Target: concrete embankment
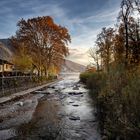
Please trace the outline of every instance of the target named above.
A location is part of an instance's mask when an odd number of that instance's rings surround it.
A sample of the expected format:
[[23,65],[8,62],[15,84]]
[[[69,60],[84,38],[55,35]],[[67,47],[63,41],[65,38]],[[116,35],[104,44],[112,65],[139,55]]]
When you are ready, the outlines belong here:
[[61,80],[55,80],[55,81],[45,84],[43,84],[43,85],[28,89],[17,93],[15,93],[11,95],[5,97],[1,97],[0,100],[0,104],[2,104],[10,101],[18,98],[22,98],[21,97],[26,95],[30,93],[43,88],[55,83]]

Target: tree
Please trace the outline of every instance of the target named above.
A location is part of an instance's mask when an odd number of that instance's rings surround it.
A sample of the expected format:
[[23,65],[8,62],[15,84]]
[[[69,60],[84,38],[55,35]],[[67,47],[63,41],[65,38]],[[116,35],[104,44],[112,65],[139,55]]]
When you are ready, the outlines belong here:
[[129,44],[128,40],[129,42],[128,33],[128,26],[129,18],[133,10],[131,1],[127,0],[122,0],[121,6],[121,10],[119,16],[119,17],[122,21],[124,25],[125,33],[125,64],[127,67],[128,58],[129,48]]
[[101,62],[102,62],[105,69],[109,74],[109,69],[111,61],[112,63],[113,58],[112,53],[113,55],[113,42],[114,32],[115,32],[113,28],[103,28],[101,33],[99,34],[98,34],[96,42],[96,46],[97,45],[99,49],[98,49],[97,53],[100,54],[101,58]]
[[97,48],[92,48],[89,50],[89,54],[91,57],[92,59],[93,57],[93,62],[94,60],[93,65],[97,66],[96,67],[98,73],[100,69],[100,63],[99,65],[100,61],[100,56],[98,52],[98,48],[96,47]]
[[23,49],[25,48],[21,48],[18,52],[18,53],[15,54],[13,58],[13,62],[16,66],[16,70],[17,69],[23,72],[32,72],[33,68],[32,70],[33,66],[32,68],[32,58],[25,52],[27,51]]
[[135,0],[136,10],[138,10],[139,14],[140,12],[140,0]]
[[140,31],[139,18],[138,20],[131,17],[130,17],[128,25],[129,29],[129,36],[130,52],[130,64],[134,64],[138,65],[140,62],[140,54],[139,56],[140,52]]
[[[140,51],[140,30],[139,19],[134,19],[133,17],[129,17],[127,25],[128,29],[127,28],[128,35],[127,33],[128,41],[128,45],[127,56],[127,60],[126,57],[126,36],[125,27],[124,23],[120,23],[117,34],[115,35],[114,42],[115,58],[116,59],[122,59],[123,57],[123,61],[126,65],[127,62],[127,67],[125,68],[129,68],[129,69],[135,66],[138,66],[134,64],[139,64],[140,62],[140,55],[139,57]],[[116,58],[117,54],[119,57]]]
[[33,62],[33,66],[34,64],[38,70],[38,74],[41,75],[42,75],[43,70],[47,77],[48,75],[48,71],[51,65],[54,65],[60,63],[60,59],[62,61],[64,57],[68,54],[68,50],[67,45],[70,41],[70,36],[67,29],[66,28],[59,25],[55,24],[52,18],[48,16],[42,16],[44,17],[39,17],[26,20],[22,19],[17,24],[19,28],[16,33],[16,36],[12,38],[12,40],[14,39],[15,40],[13,44],[14,45],[18,44],[18,48],[20,49],[20,44],[23,42],[28,50],[28,54],[32,57]]
[[[137,11],[140,13],[140,1],[138,0],[122,0],[121,6],[121,10],[119,16],[120,20],[121,18],[122,23],[124,26],[125,35],[124,33],[125,39],[125,63],[127,67],[129,61],[131,64],[130,60],[130,58],[133,62],[136,61],[131,59],[132,57],[131,55],[134,50],[138,52],[138,47],[139,43],[138,45],[139,35],[139,23],[136,23],[134,19],[133,17],[132,19],[133,14],[138,14]],[[132,50],[132,43],[130,43],[130,39],[134,44],[135,41],[135,47],[134,46],[133,44],[133,49],[134,47],[135,49]],[[138,39],[134,38],[136,39],[133,38],[136,34],[137,38]],[[138,61],[138,56],[135,55],[137,58]],[[136,42],[137,39],[137,44]]]
[[124,32],[124,28],[123,24],[120,24],[120,25],[117,32],[116,33],[113,40],[113,49],[114,47],[113,51],[114,55],[114,60],[117,65],[120,64],[124,64],[125,62],[124,63],[125,57],[125,41]]

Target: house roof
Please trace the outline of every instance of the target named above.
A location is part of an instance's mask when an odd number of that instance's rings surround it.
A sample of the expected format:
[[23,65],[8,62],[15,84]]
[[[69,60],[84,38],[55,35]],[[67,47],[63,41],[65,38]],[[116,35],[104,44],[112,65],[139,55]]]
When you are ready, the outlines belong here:
[[0,59],[0,65],[4,64],[8,64],[13,65],[13,64],[5,60]]

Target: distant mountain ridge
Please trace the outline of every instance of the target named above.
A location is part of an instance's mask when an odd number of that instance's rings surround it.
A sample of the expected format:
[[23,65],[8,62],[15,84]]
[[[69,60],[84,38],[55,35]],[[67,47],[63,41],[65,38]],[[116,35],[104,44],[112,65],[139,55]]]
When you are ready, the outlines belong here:
[[62,66],[61,71],[62,72],[81,72],[85,71],[86,67],[86,66],[79,64],[75,62],[69,60],[65,60]]

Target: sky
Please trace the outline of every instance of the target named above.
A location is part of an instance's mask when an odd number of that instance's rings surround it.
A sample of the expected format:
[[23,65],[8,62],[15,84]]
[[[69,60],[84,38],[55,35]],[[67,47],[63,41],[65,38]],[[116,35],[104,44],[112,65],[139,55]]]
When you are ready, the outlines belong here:
[[69,44],[70,52],[70,56],[68,56],[68,59],[79,63],[85,65],[90,64],[91,60],[88,53],[89,48],[94,47],[94,43],[96,39],[97,34],[100,32],[103,27],[111,27],[115,25],[113,24],[116,24],[118,13],[119,13],[121,0],[0,0],[0,38],[8,38],[15,34],[15,33],[17,29],[17,22],[22,18],[26,19],[39,16],[50,16],[54,18],[55,23],[59,24],[68,28],[69,32],[70,33],[72,42]]

